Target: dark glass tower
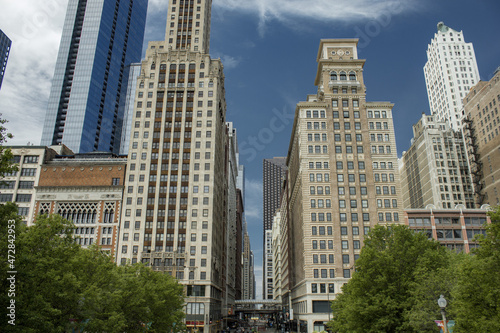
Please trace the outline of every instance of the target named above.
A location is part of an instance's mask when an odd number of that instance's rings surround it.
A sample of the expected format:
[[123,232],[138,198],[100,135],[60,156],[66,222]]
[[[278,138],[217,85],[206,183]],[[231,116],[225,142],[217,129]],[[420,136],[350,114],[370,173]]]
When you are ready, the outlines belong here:
[[6,36],[2,30],[0,30],[0,57],[2,64],[1,63],[0,80],[0,89],[2,84],[2,83],[7,63],[8,57],[10,52],[11,44],[11,40]]
[[280,201],[282,189],[282,183],[285,177],[286,171],[286,157],[275,157],[271,159],[263,159],[263,215],[264,219],[263,223],[264,229],[264,235],[266,230],[272,230],[273,218],[275,211],[280,205]]
[[54,145],[63,143],[75,152],[108,151],[118,153],[120,146],[120,135],[123,122],[123,109],[119,107],[121,95],[126,94],[128,79],[128,65],[140,61],[143,41],[148,0],[70,0],[68,6],[44,125],[41,145]]
[[273,159],[263,159],[263,228],[263,285],[263,299],[273,299],[273,261],[271,244],[272,242],[272,234],[273,218],[276,211],[280,206],[280,202],[282,191],[282,185],[286,175],[286,157],[274,157]]

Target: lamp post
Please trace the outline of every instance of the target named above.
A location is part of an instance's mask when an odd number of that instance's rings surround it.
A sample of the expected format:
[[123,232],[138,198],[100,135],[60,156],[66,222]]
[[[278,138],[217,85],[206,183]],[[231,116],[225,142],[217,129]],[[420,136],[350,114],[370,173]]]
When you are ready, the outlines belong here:
[[441,308],[441,312],[443,320],[443,331],[444,333],[448,333],[446,318],[445,313],[445,308],[447,304],[447,302],[443,295],[440,295],[440,297],[437,302],[438,302],[439,307]]

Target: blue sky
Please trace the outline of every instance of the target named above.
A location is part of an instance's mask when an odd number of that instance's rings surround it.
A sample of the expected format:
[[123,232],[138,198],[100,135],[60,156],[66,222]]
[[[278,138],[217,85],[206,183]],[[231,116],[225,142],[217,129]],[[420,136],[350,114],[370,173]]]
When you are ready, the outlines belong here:
[[[214,0],[213,5],[210,54],[215,58],[221,58],[225,66],[227,111],[227,121],[233,121],[237,129],[242,161],[246,168],[246,214],[253,248],[258,266],[256,273],[261,279],[262,241],[262,159],[286,155],[289,141],[293,114],[296,103],[315,93],[316,59],[320,38],[359,38],[359,57],[366,60],[364,75],[368,101],[389,101],[395,104],[394,111],[397,145],[399,155],[409,147],[412,131],[411,127],[419,118],[422,112],[429,112],[423,72],[427,46],[436,31],[436,25],[440,20],[455,30],[463,30],[466,41],[474,43],[481,79],[489,80],[500,63],[500,2],[496,0],[398,0],[386,1],[363,0]],[[39,144],[44,116],[64,18],[67,0],[22,0],[3,3],[0,15],[0,28],[14,41],[0,96],[0,112],[10,121],[7,127],[16,137],[8,143],[18,145],[29,143]],[[164,40],[167,0],[150,0],[145,43],[150,40]],[[257,283],[260,294],[260,279]]]

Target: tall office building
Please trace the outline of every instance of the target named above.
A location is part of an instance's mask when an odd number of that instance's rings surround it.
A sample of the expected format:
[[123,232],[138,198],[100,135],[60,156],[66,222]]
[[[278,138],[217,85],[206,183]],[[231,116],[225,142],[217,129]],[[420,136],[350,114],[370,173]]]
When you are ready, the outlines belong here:
[[457,130],[461,127],[462,111],[462,100],[467,94],[470,88],[479,82],[480,78],[474,50],[472,43],[466,43],[462,31],[459,32],[447,26],[443,22],[439,22],[437,26],[437,31],[427,48],[427,56],[428,60],[424,67],[424,72],[429,103],[431,114],[437,117],[438,121],[448,121],[453,130]]
[[289,226],[289,283],[293,315],[303,332],[323,331],[331,311],[329,303],[350,278],[363,245],[364,237],[374,225],[383,224],[402,223],[402,216],[396,146],[393,123],[393,104],[386,102],[366,102],[366,88],[363,81],[363,69],[365,60],[358,59],[357,39],[321,40],[317,59],[318,69],[315,84],[318,88],[317,94],[308,96],[307,100],[297,104],[287,160],[288,174],[286,189],[287,216],[280,214]]
[[471,171],[475,197],[475,208],[479,208],[484,204],[489,204],[492,206],[500,206],[500,169],[498,166],[500,163],[500,117],[499,113],[500,99],[500,67],[490,81],[480,81],[477,85],[472,88],[470,92],[464,100],[464,110],[466,117],[464,120],[464,134],[468,155],[469,166]]
[[12,42],[11,41],[4,32],[0,29],[0,60],[2,64],[1,63],[0,78],[0,89],[2,84],[5,73],[6,68]]
[[129,75],[127,66],[134,62],[139,62],[141,57],[148,0],[70,0],[68,6],[44,124],[41,145],[57,145],[63,143],[75,152],[83,153],[95,151],[105,151],[119,153],[123,115],[119,107],[121,95],[126,93]]
[[402,156],[400,168],[404,209],[422,209],[431,204],[438,209],[449,209],[454,208],[458,205],[462,205],[466,208],[474,208],[472,186],[463,137],[461,132],[452,130],[449,122],[436,120],[436,116],[422,114],[421,118],[413,127],[414,137],[410,148]]
[[263,299],[273,299],[273,261],[271,248],[272,244],[272,233],[273,217],[280,205],[282,189],[282,183],[286,174],[286,157],[274,157],[273,159],[263,159],[263,276],[262,287]]
[[243,224],[243,259],[242,288],[242,299],[248,300],[249,299],[255,299],[255,280],[254,261],[254,257],[253,252],[251,248],[250,238],[247,229],[247,224],[245,221]]
[[282,189],[282,183],[285,177],[286,171],[286,157],[275,157],[271,159],[263,159],[263,206],[264,230],[272,230],[273,217],[277,209],[280,205],[280,201]]
[[[234,251],[227,244],[228,221],[229,139],[225,118],[226,109],[223,68],[220,59],[211,59],[208,50],[210,34],[211,0],[185,1],[170,0],[165,40],[149,42],[137,84],[129,150],[123,214],[121,224],[117,261],[121,264],[142,262],[176,277],[186,288],[186,324],[189,329],[208,331],[230,312],[230,299],[227,291],[228,251]],[[231,181],[234,186],[237,167],[232,167]]]

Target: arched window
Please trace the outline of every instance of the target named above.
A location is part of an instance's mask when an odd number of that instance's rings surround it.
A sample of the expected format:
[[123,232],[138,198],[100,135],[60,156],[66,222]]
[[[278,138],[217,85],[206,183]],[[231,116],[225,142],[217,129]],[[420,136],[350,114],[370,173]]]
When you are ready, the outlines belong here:
[[351,71],[349,74],[349,79],[350,81],[354,81],[356,80],[356,76],[355,72]]
[[332,81],[336,81],[338,80],[337,75],[337,73],[335,72],[331,72],[330,75],[330,80]]
[[345,81],[347,80],[347,76],[345,72],[341,71],[343,72],[340,72],[340,79],[341,81]]

